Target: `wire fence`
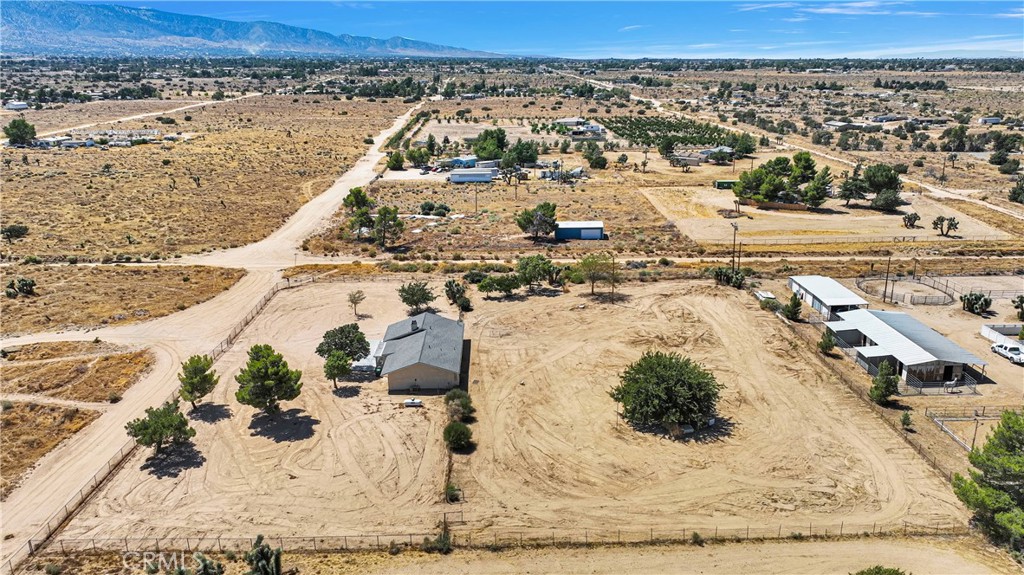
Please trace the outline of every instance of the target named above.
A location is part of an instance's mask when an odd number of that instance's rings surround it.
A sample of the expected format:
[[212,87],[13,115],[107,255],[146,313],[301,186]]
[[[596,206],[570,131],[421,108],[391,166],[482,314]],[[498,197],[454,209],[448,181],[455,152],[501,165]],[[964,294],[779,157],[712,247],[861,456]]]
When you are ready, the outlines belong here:
[[953,297],[947,294],[935,296],[921,295],[911,293],[895,291],[897,281],[916,281],[912,278],[888,278],[892,285],[891,292],[884,286],[880,295],[877,289],[870,282],[885,281],[885,275],[867,275],[856,278],[855,285],[865,294],[877,297],[881,297],[884,301],[899,302],[914,305],[948,305],[954,301]]
[[925,409],[925,415],[930,418],[949,419],[973,419],[977,418],[986,419],[999,419],[1004,411],[1023,411],[1024,407],[1020,406],[998,405],[1000,406],[966,406],[956,407],[952,406],[938,407],[929,407]]
[[[847,243],[883,243],[887,244],[902,243],[921,243],[941,241],[946,242],[970,242],[974,241],[997,242],[1013,242],[1018,241],[998,235],[983,235],[954,238],[940,238],[936,236],[825,236],[781,238],[761,238],[745,237],[739,238],[744,245],[793,245]],[[731,240],[704,242],[710,244],[732,244]]]
[[947,278],[942,278],[925,275],[915,277],[915,281],[938,290],[946,294],[951,298],[956,298],[960,295],[968,293],[980,293],[994,299],[1011,299],[1024,294],[1024,290],[992,290],[976,287],[966,287],[959,283]]
[[[720,526],[714,525],[676,529],[566,528],[524,527],[518,528],[450,529],[451,546],[465,548],[489,548],[642,544],[685,543],[702,543],[706,541],[751,541],[816,538],[844,538],[892,535],[906,536],[939,535],[963,535],[969,532],[968,525],[910,520],[901,522],[877,523],[834,523],[796,522],[761,525]],[[115,538],[56,538],[45,545],[46,553],[67,555],[107,552],[119,553],[127,557],[139,557],[143,554],[174,553],[243,553],[251,549],[257,540],[253,537],[226,537],[205,535],[193,537]],[[395,547],[418,547],[435,542],[440,532],[440,528],[436,532],[267,537],[263,541],[269,545],[291,551],[336,552],[385,549]],[[37,549],[43,549],[43,542],[33,542]]]
[[[136,450],[139,445],[130,437],[115,454],[109,458],[97,472],[59,509],[46,520],[29,539],[26,543],[15,551],[0,567],[0,573],[5,574],[14,573],[19,564],[31,556],[63,526],[90,498],[103,484]],[[219,359],[233,344],[239,335],[266,306],[276,293],[282,290],[297,287],[313,282],[315,279],[312,275],[298,278],[289,278],[276,283],[260,299],[257,303],[230,331],[227,337],[208,354],[215,360]],[[174,401],[179,396],[176,390],[170,394],[165,401]]]

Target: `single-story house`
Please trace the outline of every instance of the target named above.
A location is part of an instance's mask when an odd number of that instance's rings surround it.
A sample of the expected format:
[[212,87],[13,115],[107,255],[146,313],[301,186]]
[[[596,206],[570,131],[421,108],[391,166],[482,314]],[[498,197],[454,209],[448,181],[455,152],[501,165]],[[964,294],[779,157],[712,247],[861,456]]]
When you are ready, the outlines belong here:
[[447,179],[452,183],[490,183],[497,175],[497,168],[468,168],[466,169],[456,169],[451,171]]
[[383,348],[376,362],[381,375],[388,377],[388,392],[435,391],[451,389],[459,386],[463,352],[464,325],[460,322],[427,312],[389,325],[383,339]]
[[450,159],[448,162],[453,168],[472,168],[476,166],[478,159],[475,155],[470,155],[468,156],[463,156]]
[[983,117],[978,120],[978,124],[989,125],[1001,124],[1002,119],[998,117]]
[[952,121],[952,119],[948,117],[916,117],[911,120],[914,124],[929,125],[943,125],[948,123]]
[[926,325],[906,313],[863,309],[838,312],[839,320],[826,322],[825,326],[835,337],[855,349],[857,362],[869,369],[879,367],[883,361],[888,361],[900,377],[912,384],[944,383],[964,379],[966,366],[984,367],[986,363]]
[[572,239],[589,240],[601,240],[607,237],[604,233],[603,221],[565,221],[556,223],[557,227],[555,231],[555,239],[562,240]]
[[29,103],[22,101],[10,101],[4,105],[4,109],[9,110],[17,111],[21,110],[25,110],[29,108]]
[[843,131],[849,128],[849,123],[840,121],[826,121],[823,125],[827,130],[834,131]]
[[834,320],[838,318],[837,313],[867,307],[868,302],[832,278],[818,275],[808,275],[806,276],[790,276],[788,282],[788,286],[800,299],[829,320]]
[[497,159],[495,160],[478,160],[475,165],[476,168],[481,169],[500,168],[501,160]]
[[583,118],[577,117],[573,117],[569,118],[559,118],[552,123],[562,125],[568,127],[572,127],[581,126],[587,124],[587,120]]
[[692,166],[698,166],[707,160],[706,156],[692,152],[679,152],[671,155],[669,159],[672,166],[681,166],[685,165]]
[[698,152],[702,155],[709,156],[717,152],[723,152],[727,153],[731,155],[734,154],[734,149],[730,147],[726,146],[719,146],[709,149]]
[[899,121],[903,121],[907,120],[907,116],[898,115],[894,114],[884,114],[886,115],[881,115],[871,118],[871,121],[877,123],[883,123]]

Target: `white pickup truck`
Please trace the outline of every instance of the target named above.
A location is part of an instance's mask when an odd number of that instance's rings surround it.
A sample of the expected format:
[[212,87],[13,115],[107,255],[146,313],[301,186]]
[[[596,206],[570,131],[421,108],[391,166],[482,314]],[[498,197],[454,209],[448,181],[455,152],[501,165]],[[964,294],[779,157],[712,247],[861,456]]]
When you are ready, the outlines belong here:
[[1020,345],[1003,343],[996,343],[991,346],[991,350],[997,354],[1009,359],[1014,364],[1024,365],[1024,352],[1022,350]]

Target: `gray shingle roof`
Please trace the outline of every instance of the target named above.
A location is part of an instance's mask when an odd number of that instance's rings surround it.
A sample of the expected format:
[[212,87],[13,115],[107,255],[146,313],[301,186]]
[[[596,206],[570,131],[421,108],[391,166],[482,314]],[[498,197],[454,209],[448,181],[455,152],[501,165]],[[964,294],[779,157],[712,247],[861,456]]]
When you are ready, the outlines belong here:
[[[423,364],[456,373],[460,372],[462,359],[464,324],[427,312],[400,321],[390,325],[385,333],[383,354],[384,362],[381,374],[384,375],[417,364]],[[415,322],[416,330],[412,329]]]

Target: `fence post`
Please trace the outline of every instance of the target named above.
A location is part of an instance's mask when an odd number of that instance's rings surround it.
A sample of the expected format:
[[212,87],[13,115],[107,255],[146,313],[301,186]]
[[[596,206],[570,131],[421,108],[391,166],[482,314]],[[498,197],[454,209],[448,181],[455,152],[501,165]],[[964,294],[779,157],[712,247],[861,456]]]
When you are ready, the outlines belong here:
[[844,521],[841,522],[840,532],[840,536],[841,538],[843,534],[844,522]]
[[748,541],[750,537],[749,535],[749,531],[750,529],[748,524],[747,528],[746,538]]
[[347,536],[343,536],[343,542],[345,550],[348,550],[347,540]]

